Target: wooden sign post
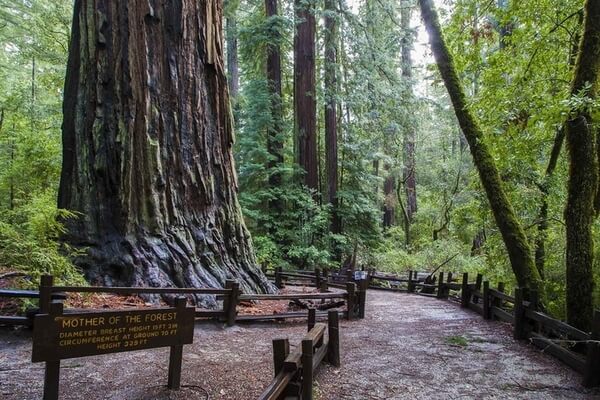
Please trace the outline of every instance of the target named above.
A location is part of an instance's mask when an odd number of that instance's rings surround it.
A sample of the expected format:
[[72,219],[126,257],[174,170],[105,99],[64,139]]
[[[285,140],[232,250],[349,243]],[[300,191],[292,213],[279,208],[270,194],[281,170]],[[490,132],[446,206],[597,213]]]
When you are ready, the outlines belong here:
[[[78,313],[64,313],[63,304],[58,301],[51,302],[49,307],[41,306],[42,314],[35,315],[34,322],[32,362],[46,362],[43,400],[57,400],[59,392],[60,360],[64,359],[162,347],[171,347],[168,377],[168,388],[173,389],[180,389],[180,383],[183,345],[193,343],[193,337],[195,310],[193,307],[186,307],[186,297],[178,297],[174,308],[137,309],[104,312],[93,311]],[[42,301],[41,305],[49,303]]]

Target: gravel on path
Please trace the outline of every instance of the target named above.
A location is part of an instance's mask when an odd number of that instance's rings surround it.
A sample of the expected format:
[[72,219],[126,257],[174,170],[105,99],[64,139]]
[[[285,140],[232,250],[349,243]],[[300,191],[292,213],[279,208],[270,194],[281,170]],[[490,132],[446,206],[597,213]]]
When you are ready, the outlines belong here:
[[[375,291],[368,291],[366,319],[355,321],[340,321],[342,368],[322,366],[316,374],[315,400],[377,399],[600,399],[600,391],[582,388],[580,375],[526,342],[517,342],[512,339],[510,326],[499,322],[486,321],[472,311],[464,310],[454,303],[413,295]],[[182,381],[183,388],[177,392],[166,390],[168,349],[158,349],[65,360],[61,364],[61,399],[107,399],[122,400],[205,399],[237,400],[256,399],[273,377],[271,339],[288,337],[293,351],[306,331],[305,323],[281,323],[258,323],[227,328],[215,323],[200,323],[196,326],[194,344],[184,346]],[[44,363],[31,364],[31,336],[29,331],[1,329],[0,334],[0,400],[40,399],[43,388]]]

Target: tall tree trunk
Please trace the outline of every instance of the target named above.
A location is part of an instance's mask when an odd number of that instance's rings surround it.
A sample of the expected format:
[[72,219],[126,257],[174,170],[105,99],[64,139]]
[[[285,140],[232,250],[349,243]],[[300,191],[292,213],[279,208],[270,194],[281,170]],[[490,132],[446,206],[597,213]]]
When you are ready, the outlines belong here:
[[[406,212],[411,222],[417,210],[416,173],[415,149],[416,139],[416,121],[412,117],[406,124],[403,139],[403,151],[404,157],[403,178],[406,195]],[[404,35],[401,42],[402,66],[402,76],[404,80],[405,90],[405,102],[410,108],[414,100],[412,82],[413,77],[412,72],[413,64],[412,66],[411,52],[413,48],[414,39],[410,26],[410,22],[412,11],[412,1],[403,0],[401,3],[401,26]]]
[[[269,90],[271,98],[271,123],[269,126],[267,134],[267,147],[269,154],[268,168],[269,176],[269,186],[272,190],[281,188],[282,182],[282,175],[280,169],[284,162],[283,119],[282,88],[281,59],[279,43],[281,39],[276,23],[273,23],[278,16],[278,0],[265,0],[265,8],[269,26],[271,26],[270,33],[270,41],[267,47],[267,53],[266,74],[269,86]],[[281,197],[275,194],[269,201],[269,208],[271,213],[275,218],[283,212],[284,205]]]
[[325,117],[326,157],[328,197],[328,202],[332,208],[330,228],[331,232],[336,234],[341,232],[341,223],[338,212],[338,201],[337,197],[338,183],[338,137],[337,114],[337,43],[338,39],[337,32],[337,13],[335,5],[335,0],[325,0],[325,29],[324,44],[325,72],[324,76],[325,94],[325,102],[324,113]]
[[[86,254],[74,260],[92,281],[105,284],[166,286],[219,287],[228,278],[237,278],[245,291],[264,291],[272,288],[256,264],[249,234],[244,225],[236,194],[237,186],[232,154],[233,132],[223,62],[223,42],[221,32],[221,2],[216,0],[165,2],[154,0],[76,0],[65,88],[63,131],[63,166],[59,191],[58,206],[81,213],[80,219],[67,221],[68,232],[64,239],[77,248],[87,249]],[[208,305],[215,305],[215,300],[207,297],[199,300]]]
[[533,259],[532,252],[523,229],[504,191],[498,171],[494,161],[485,142],[483,133],[470,111],[468,107],[462,86],[456,72],[453,59],[445,43],[439,22],[439,18],[431,0],[419,0],[421,11],[429,36],[432,50],[441,75],[451,99],[460,126],[469,144],[470,150],[497,224],[508,252],[512,268],[519,286],[536,290],[543,291],[543,285]]
[[[593,312],[593,244],[592,225],[595,217],[594,202],[598,186],[598,165],[595,133],[590,112],[586,109],[573,109],[566,123],[566,137],[569,154],[569,173],[567,202],[565,210],[566,230],[566,239],[567,317],[568,323],[582,330],[590,330]],[[584,94],[591,99],[595,99],[597,95],[600,75],[600,8],[600,0],[586,0],[583,33],[571,88],[571,97]]]
[[390,170],[390,165],[386,163],[384,166],[384,169],[386,173],[386,177],[384,183],[384,192],[385,200],[384,198],[383,228],[385,229],[390,227],[395,224],[395,206],[396,202],[395,195],[395,181],[394,176]]
[[[560,154],[562,149],[566,131],[563,125],[556,133],[550,155],[543,182],[540,186],[541,192],[540,210],[538,218],[538,234],[535,244],[536,245],[535,256],[536,265],[541,277],[544,278],[546,251],[546,247],[547,231],[549,226],[548,215],[548,199],[550,182],[556,168]],[[569,63],[571,67],[575,67],[579,50],[579,43],[581,39],[579,30],[574,39],[574,42],[571,47],[570,52]],[[579,25],[583,24],[583,10],[579,15]]]
[[318,191],[318,170],[317,147],[316,112],[315,60],[315,42],[316,26],[314,12],[314,6],[311,1],[301,0],[295,0],[296,16],[296,33],[294,39],[294,103],[295,131],[297,143],[298,163],[304,171],[304,183],[308,188]]
[[235,102],[239,93],[239,72],[238,49],[238,40],[237,15],[237,7],[233,6],[236,2],[231,0],[224,0],[224,6],[226,9],[226,40],[227,62],[227,73],[229,93],[231,99]]

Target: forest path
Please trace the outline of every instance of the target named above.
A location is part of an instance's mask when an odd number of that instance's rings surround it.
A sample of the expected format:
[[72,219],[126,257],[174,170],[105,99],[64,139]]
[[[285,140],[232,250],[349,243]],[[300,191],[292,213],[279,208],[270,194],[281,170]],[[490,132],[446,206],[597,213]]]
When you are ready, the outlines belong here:
[[[368,291],[366,319],[355,321],[340,321],[342,366],[339,370],[325,364],[316,375],[315,400],[373,399],[600,399],[600,392],[586,390],[580,385],[581,377],[570,369],[527,343],[513,341],[509,325],[484,320],[478,315],[449,302],[413,295],[375,291]],[[61,382],[61,399],[112,399],[116,400],[159,399],[255,399],[272,378],[271,339],[289,336],[291,345],[295,347],[305,332],[305,324],[265,323],[224,328],[219,324],[197,324],[194,343],[184,348],[182,384],[187,386],[180,391],[170,393],[164,387],[167,377],[168,349],[159,349],[68,360],[62,361]],[[43,364],[32,364],[30,334],[24,331],[15,333],[0,329],[0,398],[8,400],[41,399],[43,383]]]

